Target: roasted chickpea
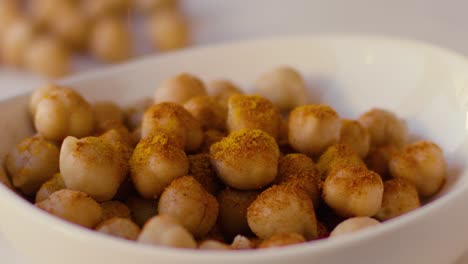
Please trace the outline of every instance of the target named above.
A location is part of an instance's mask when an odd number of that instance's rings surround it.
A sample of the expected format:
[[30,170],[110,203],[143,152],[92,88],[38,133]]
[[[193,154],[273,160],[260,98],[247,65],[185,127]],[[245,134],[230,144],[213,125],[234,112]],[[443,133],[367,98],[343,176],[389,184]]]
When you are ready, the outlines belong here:
[[91,228],[95,227],[101,220],[102,210],[99,204],[85,193],[78,191],[64,189],[53,193],[45,200],[36,204],[39,208],[70,222],[86,227]]
[[410,182],[401,178],[397,178],[384,182],[384,190],[381,207],[379,211],[376,215],[376,218],[383,221],[399,216],[420,207],[420,202],[417,190],[415,186]]
[[[67,6],[55,14],[50,18],[51,22],[49,25],[51,31],[63,41],[67,47],[71,50],[76,50],[80,51],[85,49],[86,47],[90,32],[91,26],[90,21],[86,18],[84,13],[76,7]],[[91,1],[96,3],[100,3],[103,1]]]
[[126,204],[130,210],[131,214],[132,217],[139,226],[143,226],[148,220],[157,214],[157,201],[153,199],[144,199],[134,196],[136,197],[131,197],[127,199]]
[[18,6],[18,4],[14,1],[5,0],[0,2],[0,41],[6,29],[8,29],[11,24],[12,23],[20,18],[20,12]]
[[200,151],[203,153],[209,153],[211,146],[216,143],[222,140],[226,135],[225,133],[217,130],[213,130],[212,129],[204,131],[204,137],[202,146]]
[[140,227],[131,220],[127,218],[114,217],[104,221],[97,226],[95,230],[102,233],[109,235],[118,237],[129,240],[136,240],[140,232]]
[[50,92],[61,88],[53,84],[48,84],[39,88],[34,91],[33,92],[30,98],[29,105],[29,110],[33,119],[34,119],[35,114],[36,112],[37,106],[41,100],[49,96]]
[[368,217],[354,217],[346,220],[337,225],[330,234],[330,237],[336,237],[349,234],[361,230],[380,224],[380,222],[372,218]]
[[256,242],[246,237],[241,235],[237,235],[233,240],[233,241],[231,244],[231,248],[235,250],[241,250],[252,249],[256,248]]
[[91,32],[89,45],[92,53],[97,58],[106,62],[115,63],[129,59],[132,55],[132,51],[133,47],[129,30],[127,29],[125,24],[120,20],[116,18],[105,18],[97,20]]
[[393,145],[384,145],[375,148],[371,150],[365,160],[366,165],[370,170],[374,171],[380,175],[384,179],[390,178],[389,163],[392,156],[397,153],[399,149]]
[[341,121],[336,111],[326,105],[303,105],[295,108],[289,115],[289,127],[288,132],[289,138],[289,142],[294,149],[300,152],[308,155],[315,156],[323,152],[331,145],[337,142],[339,138],[341,126]]
[[250,205],[256,198],[260,192],[254,191],[239,191],[228,187],[224,190],[218,194],[217,199],[219,203],[219,216],[218,221],[220,225],[223,232],[227,237],[232,238],[239,234],[246,235],[250,234],[251,231],[247,222],[247,209]]
[[344,119],[341,126],[339,143],[348,145],[362,158],[366,157],[369,151],[370,147],[370,137],[369,133],[366,128],[361,125],[358,121],[352,120]]
[[55,173],[59,172],[59,151],[58,147],[41,136],[34,136],[23,140],[19,143],[7,154],[5,163],[7,171],[11,178],[14,187],[18,188],[23,193],[27,195],[33,195],[38,191],[42,184],[52,178]]
[[64,181],[67,188],[84,192],[88,194],[98,201],[108,201],[114,197],[120,185],[124,180],[128,172],[128,159],[129,155],[128,151],[128,147],[121,144],[112,144],[100,138],[94,137],[88,137],[80,139],[73,137],[68,137],[63,141],[60,153],[60,170]]
[[2,184],[11,189],[13,189],[13,187],[9,178],[8,177],[8,176],[3,168],[4,167],[0,167],[0,184]]
[[97,0],[99,1],[93,0],[84,0],[83,3],[85,12],[89,17],[94,18],[99,18],[109,16],[123,16],[128,14],[132,4],[132,0]]
[[379,175],[360,166],[345,165],[330,171],[323,185],[323,198],[326,204],[332,208],[337,214],[344,217],[361,216],[374,216],[379,210],[381,205],[383,193],[383,184]]
[[40,37],[33,40],[29,46],[25,51],[24,59],[26,68],[27,68],[33,72],[40,74],[49,78],[58,78],[67,75],[71,70],[71,55],[68,49],[58,39],[51,37]]
[[36,35],[36,30],[32,24],[28,21],[24,19],[17,19],[9,24],[5,30],[1,39],[0,52],[2,59],[4,63],[12,66],[19,67],[24,65],[24,55],[31,44]]
[[181,104],[185,103],[192,98],[198,96],[202,96],[206,95],[206,90],[205,86],[201,80],[194,76],[186,73],[181,73],[162,82],[156,90],[154,96],[154,103],[171,102]]
[[219,181],[215,172],[211,166],[210,159],[210,155],[207,153],[200,153],[202,154],[190,155],[188,156],[189,166],[189,172],[188,174],[193,176],[203,187],[207,191],[212,195],[216,195],[221,188],[221,184]]
[[165,189],[160,198],[158,208],[160,214],[169,215],[177,220],[196,237],[199,238],[205,236],[212,228],[215,224],[217,219],[219,206],[215,197],[207,192],[192,176],[185,176],[176,179]]
[[[115,124],[117,125],[111,125],[115,127],[112,127],[104,133],[99,136],[100,138],[109,143],[114,144],[121,144],[128,147],[127,151],[124,151],[123,154],[127,154],[128,152],[128,158],[130,158],[130,155],[132,151],[132,148],[136,145],[134,139],[133,135],[131,134],[125,126],[120,123]],[[111,123],[107,123],[107,125],[109,124]]]
[[169,9],[167,8],[154,13],[149,17],[147,26],[150,38],[154,47],[162,51],[165,51],[183,48],[187,46],[190,40],[188,24],[180,13],[177,9]]
[[92,106],[93,110],[94,117],[95,123],[95,127],[99,130],[105,130],[109,124],[123,124],[124,120],[124,114],[121,108],[116,104],[112,102],[106,101],[100,101],[102,102],[97,102]]
[[91,107],[83,97],[75,91],[69,88],[61,88],[49,91],[46,97],[39,101],[36,108],[36,112],[34,118],[34,123],[38,132],[48,139],[58,141],[62,140],[67,136],[84,137],[90,135],[93,131],[93,125],[94,121]]
[[257,129],[262,130],[269,134],[276,139],[278,138],[281,118],[279,113],[273,103],[262,97],[254,95],[253,96],[245,95],[233,95],[229,98],[228,105],[227,127],[230,133],[236,131],[243,129]]
[[224,243],[214,240],[206,240],[201,243],[200,244],[198,248],[202,250],[231,250],[231,247],[228,245]]
[[64,10],[67,9],[77,9],[79,4],[77,0],[35,0],[33,1],[28,1],[29,6],[29,10],[35,23],[40,27],[45,28],[49,27],[52,23],[52,20]]
[[39,189],[36,194],[35,202],[38,203],[43,201],[49,197],[49,196],[55,192],[66,188],[65,184],[62,177],[60,173],[56,173],[53,177],[43,184],[42,185]]
[[393,113],[385,110],[374,108],[360,116],[359,121],[362,125],[364,127],[368,129],[370,136],[371,146],[375,147],[383,145],[394,145],[398,147],[403,145],[407,142],[408,138],[408,130],[405,121],[401,120]]
[[283,234],[278,234],[271,237],[263,241],[259,244],[258,248],[271,248],[287,246],[306,242],[306,241],[302,235],[295,233],[287,233]]
[[217,101],[213,98],[209,96],[196,96],[187,101],[184,106],[200,123],[204,129],[210,129],[225,130],[226,126],[227,113],[227,109]]
[[282,111],[287,111],[295,107],[306,104],[308,101],[308,96],[307,88],[303,78],[298,71],[290,67],[278,67],[262,75],[255,83],[255,91],[271,101]]
[[102,213],[102,220],[103,222],[110,219],[115,217],[120,218],[126,218],[131,219],[131,215],[130,210],[124,203],[117,201],[109,201],[101,203]]
[[173,143],[170,137],[162,133],[158,133],[150,137],[145,138],[140,141],[136,147],[130,160],[131,176],[137,190],[145,198],[157,198],[170,183],[175,179],[182,176],[187,175],[189,167],[189,162],[184,152]]
[[156,132],[161,131],[174,138],[178,147],[180,147],[188,152],[193,152],[200,148],[203,141],[203,131],[200,124],[186,109],[179,105],[174,103],[160,103],[149,108],[145,113],[143,117],[141,133],[142,131],[142,139],[149,136]]
[[312,201],[307,194],[303,191],[288,185],[274,185],[261,193],[251,205],[247,208],[247,220],[250,228],[259,238],[266,239],[278,234],[289,233],[297,233],[304,236],[308,241],[317,237],[317,223]]
[[135,0],[135,5],[138,10],[144,12],[149,13],[147,12],[155,11],[166,8],[176,8],[178,5],[178,0]]
[[153,103],[152,99],[148,97],[145,97],[132,103],[127,109],[126,107],[125,113],[126,123],[130,130],[133,130],[141,126],[142,119],[145,112]]
[[171,247],[182,248],[196,248],[197,245],[192,235],[181,225],[176,220],[169,216],[163,215],[159,215],[150,219],[144,226],[137,240],[142,243]]
[[325,179],[331,170],[337,168],[341,166],[347,166],[349,165],[366,167],[364,163],[356,152],[349,145],[343,144],[335,144],[329,147],[328,147],[326,151],[321,155],[317,163],[316,167],[321,176],[322,180],[326,180]]
[[213,97],[224,106],[227,106],[229,98],[233,95],[236,94],[243,94],[242,90],[236,85],[230,81],[228,80],[221,79],[217,80],[214,80],[208,83],[206,88],[209,95]]
[[228,186],[242,190],[254,190],[262,188],[272,182],[276,178],[279,155],[279,149],[274,139],[266,133],[260,130],[254,129],[243,129],[232,133],[227,137],[211,146],[210,152],[212,164],[217,172],[218,177]]
[[407,179],[415,185],[420,195],[425,197],[433,195],[439,191],[445,182],[446,176],[446,162],[443,156],[443,153],[439,146],[434,143],[426,141],[421,141],[406,146],[392,157],[389,162],[389,166],[391,174],[394,178],[400,178]]

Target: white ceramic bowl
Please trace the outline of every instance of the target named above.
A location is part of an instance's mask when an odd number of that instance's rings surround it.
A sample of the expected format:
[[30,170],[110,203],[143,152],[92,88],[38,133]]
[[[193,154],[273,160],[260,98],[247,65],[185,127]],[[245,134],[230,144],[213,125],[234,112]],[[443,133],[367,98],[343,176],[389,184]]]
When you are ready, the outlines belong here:
[[[143,96],[151,96],[160,81],[183,70],[193,73],[207,80],[220,77],[232,79],[248,89],[260,73],[280,65],[290,65],[300,70],[307,78],[316,101],[329,103],[344,117],[353,118],[372,107],[388,108],[408,120],[412,134],[436,141],[443,149],[449,162],[449,178],[439,197],[422,208],[377,227],[339,239],[323,240],[280,249],[238,252],[205,252],[153,247],[104,236],[67,223],[37,209],[2,186],[0,190],[0,230],[19,251],[30,257],[33,263],[56,264],[149,263],[269,263],[426,263],[452,263],[468,245],[468,212],[467,208],[468,194],[468,139],[465,126],[468,97],[468,63],[462,57],[444,49],[416,42],[373,37],[332,36],[264,40],[200,48],[154,57],[65,80],[64,84],[77,88],[88,100],[111,99],[125,105]],[[0,102],[0,125],[2,132],[0,139],[0,157],[4,156],[13,144],[32,133],[27,111],[28,94]]]

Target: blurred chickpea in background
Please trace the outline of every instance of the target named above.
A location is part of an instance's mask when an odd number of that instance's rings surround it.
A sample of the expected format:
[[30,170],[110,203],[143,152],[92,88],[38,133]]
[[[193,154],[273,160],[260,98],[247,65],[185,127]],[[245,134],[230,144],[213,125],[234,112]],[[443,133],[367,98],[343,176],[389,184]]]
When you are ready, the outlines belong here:
[[393,145],[385,145],[373,149],[369,152],[367,158],[366,156],[365,162],[368,168],[373,171],[377,172],[383,179],[387,179],[391,177],[389,169],[389,162],[393,155],[397,153],[399,149]]
[[224,106],[227,106],[230,97],[235,94],[243,94],[242,90],[236,85],[232,82],[228,80],[223,79],[219,79],[217,80],[213,80],[209,82],[208,82],[206,87],[208,95],[212,96],[213,97]]
[[186,73],[182,73],[167,79],[162,82],[156,90],[154,96],[154,103],[170,102],[177,103],[182,105],[192,98],[198,96],[202,96],[206,95],[206,89],[204,84],[201,80],[194,76],[190,74]]
[[[88,19],[83,12],[76,7],[67,6],[55,14],[50,18],[51,22],[49,27],[51,32],[63,42],[69,50],[74,51],[84,51],[87,46],[87,44],[91,28],[91,23]],[[96,3],[100,3],[102,1],[91,1]]]
[[105,62],[114,63],[123,61],[129,59],[133,53],[133,46],[129,30],[123,21],[115,18],[106,17],[96,21],[91,33],[89,46],[92,54],[97,58]]
[[200,123],[204,129],[216,129],[222,131],[226,129],[227,109],[213,98],[209,96],[196,96],[187,101],[184,106]]
[[382,109],[375,108],[366,112],[360,116],[358,121],[369,131],[371,143],[371,147],[377,147],[383,145],[394,145],[399,147],[405,144],[408,140],[408,129],[405,121],[401,120],[393,113]]
[[52,23],[53,18],[58,15],[64,10],[69,9],[78,9],[79,5],[79,0],[34,0],[32,1],[28,1],[28,10],[31,15],[34,22],[37,26],[41,28],[45,28],[49,27]]
[[26,50],[24,56],[25,67],[31,71],[50,78],[57,78],[62,77],[71,72],[71,55],[69,51],[62,42],[53,37],[40,37],[33,40],[30,45]]
[[125,109],[125,122],[126,124],[129,128],[131,130],[135,129],[140,126],[145,112],[153,103],[153,102],[152,98],[148,97],[146,97],[141,99],[134,102]]
[[31,43],[37,34],[37,31],[32,23],[25,19],[19,19],[9,24],[9,26],[5,30],[1,39],[0,48],[0,54],[2,59],[4,63],[14,67],[23,67],[25,60],[24,56],[27,49],[30,47]]
[[103,17],[108,16],[123,16],[129,13],[133,0],[83,0],[82,2],[84,11],[86,15],[94,19]]
[[358,121],[352,120],[344,119],[341,126],[339,143],[349,145],[361,158],[365,158],[369,152],[370,146],[370,137],[369,133],[366,128],[361,125]]
[[16,1],[8,0],[2,0],[4,1],[0,1],[0,43],[1,43],[4,33],[16,19],[17,21],[21,16],[18,6],[17,2]]
[[147,22],[148,32],[153,46],[160,51],[167,51],[182,48],[188,45],[190,39],[188,25],[184,18],[177,9],[165,8],[152,13]]
[[177,8],[179,0],[135,0],[134,2],[134,6],[140,11],[147,13],[154,11],[157,11],[161,9],[170,8]]
[[122,109],[116,104],[112,102],[108,101],[101,101],[95,103],[92,105],[95,123],[95,127],[99,130],[104,130],[111,124],[124,124],[124,113]]

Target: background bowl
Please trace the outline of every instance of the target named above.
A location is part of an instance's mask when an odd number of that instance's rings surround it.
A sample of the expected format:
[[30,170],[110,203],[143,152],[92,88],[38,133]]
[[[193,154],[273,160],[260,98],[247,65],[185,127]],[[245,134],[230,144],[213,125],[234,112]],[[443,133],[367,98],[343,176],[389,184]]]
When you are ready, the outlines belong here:
[[[13,245],[35,263],[99,264],[104,263],[220,263],[299,263],[451,263],[462,253],[468,243],[468,212],[466,204],[468,197],[468,138],[466,134],[466,121],[468,106],[468,62],[458,55],[443,49],[416,42],[375,37],[339,36],[319,36],[261,40],[199,48],[155,57],[69,79],[62,83],[78,89],[89,101],[112,100],[124,105],[144,96],[151,96],[160,81],[182,71],[190,72],[206,80],[217,78],[228,78],[249,89],[260,74],[276,66],[289,65],[298,69],[307,79],[314,101],[328,103],[338,111],[342,117],[355,118],[361,113],[373,107],[385,108],[393,111],[407,120],[412,135],[435,141],[442,147],[449,162],[449,177],[442,191],[434,201],[415,211],[376,227],[339,239],[317,241],[281,249],[239,252],[205,252],[152,247],[105,236],[65,222],[39,210],[0,185],[0,230]],[[0,102],[0,126],[3,131],[0,141],[0,158],[4,156],[15,143],[33,133],[27,110],[28,94]]]

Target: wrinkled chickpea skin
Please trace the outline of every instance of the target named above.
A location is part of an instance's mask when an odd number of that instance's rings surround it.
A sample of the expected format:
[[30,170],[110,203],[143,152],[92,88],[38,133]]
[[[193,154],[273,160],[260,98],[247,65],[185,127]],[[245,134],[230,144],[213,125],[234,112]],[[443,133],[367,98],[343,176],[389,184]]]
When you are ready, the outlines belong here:
[[159,215],[154,217],[147,221],[138,237],[137,241],[142,243],[163,246],[181,248],[196,248],[197,245],[192,235],[181,225],[174,219],[172,217],[164,215]]

